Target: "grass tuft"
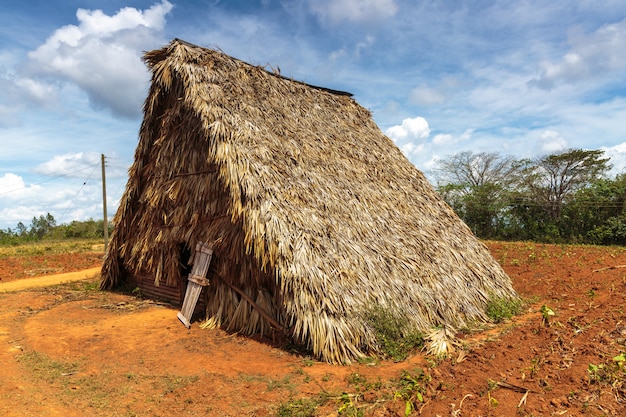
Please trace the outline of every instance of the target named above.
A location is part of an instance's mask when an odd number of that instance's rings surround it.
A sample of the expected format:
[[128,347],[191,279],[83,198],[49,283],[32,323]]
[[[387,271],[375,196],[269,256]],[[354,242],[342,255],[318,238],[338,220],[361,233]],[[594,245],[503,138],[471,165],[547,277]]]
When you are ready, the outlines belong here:
[[316,408],[320,405],[320,401],[316,399],[306,398],[300,399],[290,400],[286,402],[279,405],[276,415],[276,417],[311,417],[315,416],[315,412]]
[[492,297],[489,301],[486,308],[486,314],[493,322],[498,323],[510,319],[521,312],[522,308],[522,301],[516,298],[504,297]]
[[407,358],[410,352],[423,346],[424,342],[424,337],[422,333],[410,327],[408,320],[400,314],[389,309],[377,307],[368,311],[366,315],[366,319],[374,331],[379,347],[381,354],[385,357],[397,361],[401,361]]

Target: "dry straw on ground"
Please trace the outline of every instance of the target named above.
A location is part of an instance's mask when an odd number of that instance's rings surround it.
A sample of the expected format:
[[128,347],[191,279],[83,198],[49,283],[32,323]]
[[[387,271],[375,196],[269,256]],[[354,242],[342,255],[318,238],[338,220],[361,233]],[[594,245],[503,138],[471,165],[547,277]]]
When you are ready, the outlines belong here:
[[249,334],[269,331],[270,323],[234,288],[238,288],[291,334],[294,340],[309,346],[317,357],[333,362],[346,362],[378,350],[376,336],[365,318],[372,307],[385,308],[406,318],[408,328],[422,330],[444,325],[455,328],[486,319],[484,312],[489,297],[516,297],[509,279],[486,249],[435,192],[425,178],[373,122],[370,113],[345,93],[305,85],[217,52],[175,40],[165,48],[147,53],[144,58],[152,72],[152,84],[144,108],[145,115],[127,187],[114,220],[115,226],[103,268],[103,289],[117,286],[125,273],[151,272],[157,282],[174,283],[181,279],[181,252],[199,242],[208,242],[214,249],[208,292],[208,315],[214,323],[228,329]]

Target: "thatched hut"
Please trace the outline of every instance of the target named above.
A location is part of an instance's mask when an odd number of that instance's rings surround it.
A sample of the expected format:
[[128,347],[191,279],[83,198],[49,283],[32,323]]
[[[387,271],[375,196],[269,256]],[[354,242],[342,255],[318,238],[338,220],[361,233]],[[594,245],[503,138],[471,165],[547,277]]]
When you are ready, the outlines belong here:
[[459,327],[486,320],[485,309],[490,297],[517,297],[509,279],[487,250],[433,189],[423,175],[377,127],[368,111],[356,103],[349,94],[307,85],[237,60],[221,52],[174,40],[165,48],[146,53],[144,58],[152,73],[152,84],[145,105],[139,140],[126,189],[114,220],[115,226],[103,266],[102,288],[114,288],[126,280],[142,283],[144,293],[170,287],[184,294],[189,257],[197,243],[206,243],[213,251],[204,298],[207,317],[224,328],[246,334],[265,333],[275,324],[287,329],[294,341],[308,346],[319,359],[342,363],[377,350],[380,344],[366,316],[373,308],[383,308],[403,317],[412,329],[425,330],[438,326]]

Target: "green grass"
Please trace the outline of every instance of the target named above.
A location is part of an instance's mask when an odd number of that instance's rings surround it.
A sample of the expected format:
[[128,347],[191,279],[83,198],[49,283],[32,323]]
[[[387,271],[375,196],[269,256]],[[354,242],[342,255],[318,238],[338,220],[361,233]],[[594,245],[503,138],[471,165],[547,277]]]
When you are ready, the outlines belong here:
[[41,255],[47,255],[80,253],[101,252],[105,249],[102,239],[66,239],[56,241],[48,240],[26,243],[15,246],[10,246],[0,245],[0,258],[13,257],[25,257]]
[[522,301],[516,298],[504,297],[492,297],[489,301],[486,307],[486,314],[493,322],[498,323],[510,319],[521,312],[522,308]]
[[[305,417],[327,415],[319,412],[319,407],[327,406],[329,401],[334,401],[336,409],[336,414],[328,414],[344,417],[363,417],[374,410],[381,410],[382,404],[400,401],[403,405],[405,415],[417,415],[416,411],[420,406],[428,401],[426,397],[427,392],[432,391],[432,378],[430,372],[421,368],[415,368],[411,371],[405,369],[398,378],[384,381],[379,377],[375,380],[370,380],[364,375],[354,372],[345,377],[349,387],[341,392],[328,393],[324,390],[316,396],[289,400],[280,404],[274,416],[281,417]],[[449,385],[439,381],[439,384]]]
[[280,404],[276,413],[276,417],[312,417],[316,415],[316,409],[323,402],[319,399],[313,398],[304,398],[302,399],[294,399]]
[[75,372],[79,369],[77,363],[65,363],[57,361],[42,353],[35,351],[31,352],[26,352],[18,357],[18,362],[24,366],[40,379],[42,379],[51,384],[55,383],[61,377],[66,376]]
[[162,382],[164,385],[163,394],[173,393],[178,390],[196,382],[199,380],[199,376],[195,375],[188,376],[166,375],[162,377]]
[[424,338],[421,332],[411,329],[408,320],[399,313],[381,307],[377,307],[370,310],[366,313],[366,319],[374,331],[382,355],[387,358],[397,361],[401,361],[407,358],[410,352],[422,346],[424,342]]

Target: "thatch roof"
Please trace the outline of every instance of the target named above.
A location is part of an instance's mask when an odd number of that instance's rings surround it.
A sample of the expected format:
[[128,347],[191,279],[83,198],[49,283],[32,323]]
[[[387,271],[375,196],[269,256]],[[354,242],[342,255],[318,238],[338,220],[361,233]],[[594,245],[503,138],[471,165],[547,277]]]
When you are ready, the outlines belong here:
[[379,343],[366,315],[372,308],[383,308],[405,317],[411,328],[424,330],[441,325],[457,327],[486,319],[484,310],[489,297],[516,297],[509,279],[487,250],[433,189],[423,175],[377,127],[369,113],[347,94],[315,87],[279,76],[216,51],[174,40],[165,48],[146,53],[145,60],[152,72],[152,84],[144,108],[145,115],[127,187],[114,220],[115,226],[103,268],[103,289],[119,285],[124,273],[151,272],[160,283],[181,280],[181,247],[194,248],[197,242],[207,242],[214,248],[211,282],[208,291],[208,316],[224,328],[249,334],[268,331],[269,322],[231,287],[242,289],[264,311],[288,330],[295,341],[308,345],[316,356],[332,362],[345,362],[378,349]]

